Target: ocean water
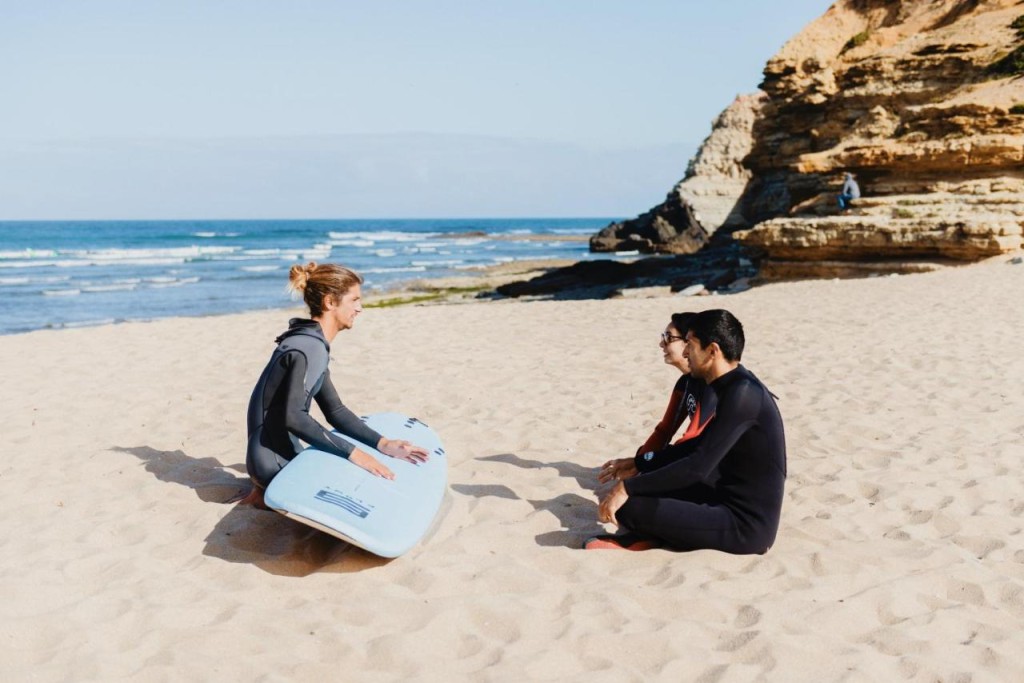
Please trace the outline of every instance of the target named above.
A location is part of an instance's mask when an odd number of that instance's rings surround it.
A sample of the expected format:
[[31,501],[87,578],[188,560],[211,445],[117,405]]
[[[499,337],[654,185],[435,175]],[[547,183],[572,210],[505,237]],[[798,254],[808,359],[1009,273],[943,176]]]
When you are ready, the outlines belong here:
[[330,220],[0,222],[0,334],[176,316],[193,316],[295,306],[286,290],[288,269],[294,262],[339,262],[360,272],[365,279],[364,292],[393,288],[408,280],[451,276],[505,262],[538,259],[590,259],[586,241],[556,241],[563,235],[590,235],[608,224],[613,218],[572,219]]

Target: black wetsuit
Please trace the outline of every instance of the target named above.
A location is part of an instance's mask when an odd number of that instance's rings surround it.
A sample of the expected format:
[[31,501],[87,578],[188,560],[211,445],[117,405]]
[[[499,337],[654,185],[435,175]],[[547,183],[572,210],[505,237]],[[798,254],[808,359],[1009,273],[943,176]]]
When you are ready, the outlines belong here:
[[629,498],[615,515],[620,526],[641,535],[656,538],[677,550],[714,549],[736,554],[763,553],[774,543],[779,525],[786,469],[786,455],[782,419],[771,393],[753,374],[740,365],[706,387],[700,399],[701,413],[707,424],[697,439],[670,446],[655,456],[675,461],[653,471],[625,480],[624,485]]
[[276,339],[278,345],[253,391],[248,408],[248,442],[246,464],[251,479],[259,486],[265,488],[281,469],[304,448],[298,438],[321,450],[348,457],[354,449],[353,445],[325,428],[308,414],[311,402],[314,398],[327,420],[335,429],[364,443],[376,445],[382,436],[368,427],[343,404],[330,379],[328,365],[330,348],[317,321],[292,318],[288,330]]

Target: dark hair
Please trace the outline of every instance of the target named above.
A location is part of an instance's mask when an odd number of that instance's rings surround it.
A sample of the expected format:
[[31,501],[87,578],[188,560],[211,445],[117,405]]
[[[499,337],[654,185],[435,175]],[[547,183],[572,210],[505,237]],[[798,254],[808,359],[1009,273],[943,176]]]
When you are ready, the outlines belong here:
[[693,319],[697,314],[693,312],[680,312],[671,315],[671,326],[675,328],[681,335],[685,336]]
[[310,311],[311,317],[316,318],[322,315],[323,297],[328,296],[336,302],[352,287],[363,282],[362,277],[346,267],[335,264],[318,264],[311,262],[306,265],[292,265],[289,274],[289,288],[301,294]]
[[723,309],[711,309],[696,314],[689,324],[688,328],[690,333],[700,341],[702,347],[706,348],[712,343],[717,343],[725,359],[729,361],[740,361],[743,352],[745,341],[742,325],[734,315]]

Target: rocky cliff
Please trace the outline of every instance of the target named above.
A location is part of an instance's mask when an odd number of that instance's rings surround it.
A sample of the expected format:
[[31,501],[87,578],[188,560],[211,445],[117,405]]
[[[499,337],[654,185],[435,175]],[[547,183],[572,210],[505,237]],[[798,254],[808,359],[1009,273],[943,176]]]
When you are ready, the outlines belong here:
[[591,239],[591,251],[615,251],[636,249],[646,253],[693,253],[703,247],[711,235],[720,228],[732,229],[750,225],[740,210],[738,200],[752,178],[751,171],[742,162],[751,151],[753,142],[752,131],[767,98],[763,92],[739,97],[714,120],[711,134],[706,138],[689,164],[684,177],[668,194],[664,202],[635,219],[609,225]]
[[[695,159],[684,179],[669,196],[688,208],[705,234],[745,227],[734,236],[774,261],[772,273],[794,275],[808,262],[943,259],[975,259],[1021,248],[1024,219],[1024,3],[1016,0],[840,0],[783,47],[764,69],[763,96],[752,110],[749,141],[729,143],[742,157],[726,175],[716,163],[707,167]],[[835,203],[844,172],[855,173],[865,196],[842,214]],[[709,153],[721,120],[732,115],[726,110],[700,152]],[[711,186],[716,209],[704,208]],[[781,262],[795,263],[788,274]]]

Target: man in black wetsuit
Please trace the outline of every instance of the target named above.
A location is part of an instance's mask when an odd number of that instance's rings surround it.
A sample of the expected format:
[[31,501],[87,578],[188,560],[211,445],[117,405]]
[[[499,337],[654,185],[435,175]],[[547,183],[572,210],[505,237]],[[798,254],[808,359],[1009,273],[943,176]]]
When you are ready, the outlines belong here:
[[[584,545],[589,549],[615,548],[637,550],[663,546],[676,550],[714,549],[735,554],[765,553],[774,543],[779,525],[786,469],[786,455],[782,420],[771,393],[753,374],[739,363],[745,341],[741,324],[730,312],[718,309],[701,312],[690,322],[685,349],[692,375],[708,384],[700,399],[702,418],[708,421],[697,441],[671,445],[651,457],[670,460],[672,464],[620,481],[604,496],[599,509],[600,522],[615,522],[627,533],[594,537]],[[683,448],[688,450],[675,459],[670,451]]]

